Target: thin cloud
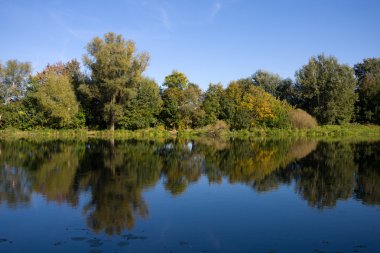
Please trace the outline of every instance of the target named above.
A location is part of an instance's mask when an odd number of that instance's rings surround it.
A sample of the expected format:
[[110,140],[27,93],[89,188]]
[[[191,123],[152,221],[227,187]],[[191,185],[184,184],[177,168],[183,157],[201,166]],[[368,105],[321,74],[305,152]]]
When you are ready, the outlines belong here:
[[160,20],[161,22],[167,30],[171,30],[172,26],[166,10],[163,8],[162,7],[158,8],[158,9],[160,13]]
[[56,12],[52,12],[52,10],[49,14],[54,23],[56,24],[67,33],[71,35],[75,38],[78,39],[82,39],[87,36],[90,32],[90,31],[83,30],[73,29],[68,25],[63,16]]
[[215,2],[211,11],[210,18],[213,19],[216,17],[216,16],[220,11],[222,7],[221,3],[220,2],[216,2],[216,4]]
[[52,23],[55,24],[58,29],[60,29],[74,38],[80,40],[87,39],[95,34],[96,34],[96,30],[92,29],[84,29],[72,24],[77,24],[77,20],[85,20],[90,23],[97,23],[99,22],[98,18],[82,14],[69,9],[62,10],[52,9],[50,8],[46,10]]

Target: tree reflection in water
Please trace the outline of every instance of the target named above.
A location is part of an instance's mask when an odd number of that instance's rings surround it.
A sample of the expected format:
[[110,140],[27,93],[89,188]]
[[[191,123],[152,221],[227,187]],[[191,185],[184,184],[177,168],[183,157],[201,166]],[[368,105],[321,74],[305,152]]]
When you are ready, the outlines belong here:
[[165,189],[173,195],[184,194],[189,184],[196,183],[203,175],[212,183],[221,183],[224,178],[231,183],[242,183],[259,192],[273,190],[283,184],[295,183],[296,192],[313,207],[322,208],[335,206],[337,200],[354,197],[366,204],[380,204],[380,143],[317,142],[309,141],[233,141],[229,142],[203,139],[196,141],[181,140],[162,142],[88,140],[87,142],[73,141],[56,141],[42,142],[22,140],[18,141],[0,141],[0,204],[4,203],[13,208],[30,203],[33,192],[41,193],[47,201],[64,202],[77,207],[81,192],[90,192],[90,200],[84,207],[84,213],[89,227],[96,232],[104,231],[109,234],[119,234],[125,229],[131,229],[134,225],[137,217],[144,218],[149,215],[148,205],[143,198],[143,191],[155,185],[162,178]]

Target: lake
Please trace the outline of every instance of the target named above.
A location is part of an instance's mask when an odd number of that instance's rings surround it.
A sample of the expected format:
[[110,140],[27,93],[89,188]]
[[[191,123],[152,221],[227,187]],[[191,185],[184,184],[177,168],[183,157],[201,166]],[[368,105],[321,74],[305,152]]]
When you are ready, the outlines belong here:
[[86,141],[42,141],[28,140],[0,141],[0,252],[90,252],[260,252],[264,253],[297,252],[380,252],[380,142],[370,142],[286,140],[262,141],[223,141],[204,139],[193,141],[182,140],[170,141],[126,141],[90,139]]

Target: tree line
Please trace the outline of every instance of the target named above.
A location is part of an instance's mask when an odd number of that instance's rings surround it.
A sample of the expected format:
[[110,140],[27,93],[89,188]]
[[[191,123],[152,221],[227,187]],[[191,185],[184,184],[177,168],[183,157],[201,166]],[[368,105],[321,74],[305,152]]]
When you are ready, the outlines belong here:
[[249,129],[257,127],[294,128],[312,127],[316,125],[316,120],[320,124],[343,124],[352,122],[380,124],[380,58],[368,58],[352,67],[339,63],[335,57],[322,54],[312,58],[295,73],[295,80],[282,78],[278,75],[267,71],[259,70],[249,77],[230,82],[226,88],[220,83],[210,85],[204,93],[197,84],[190,82],[185,74],[176,70],[166,76],[161,88],[154,80],[143,75],[149,63],[149,53],[137,53],[135,43],[113,33],[106,33],[103,38],[96,37],[87,44],[87,52],[83,59],[84,65],[88,71],[82,71],[78,60],[47,65],[39,74],[31,75],[31,63],[9,60],[0,66],[0,128],[17,128],[23,130],[43,128],[68,129],[87,127],[91,129],[128,129],[133,130],[152,127],[160,127],[170,129],[198,128],[224,121],[232,130]]

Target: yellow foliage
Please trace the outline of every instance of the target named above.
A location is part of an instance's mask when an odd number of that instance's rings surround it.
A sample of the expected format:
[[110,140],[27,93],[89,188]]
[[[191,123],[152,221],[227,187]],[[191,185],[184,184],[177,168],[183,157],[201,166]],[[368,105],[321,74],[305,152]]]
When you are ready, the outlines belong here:
[[248,91],[243,97],[239,105],[243,108],[247,109],[251,114],[255,120],[252,125],[259,123],[276,120],[276,116],[274,110],[274,108],[279,106],[279,101],[273,97],[268,93],[256,87],[251,87]]

